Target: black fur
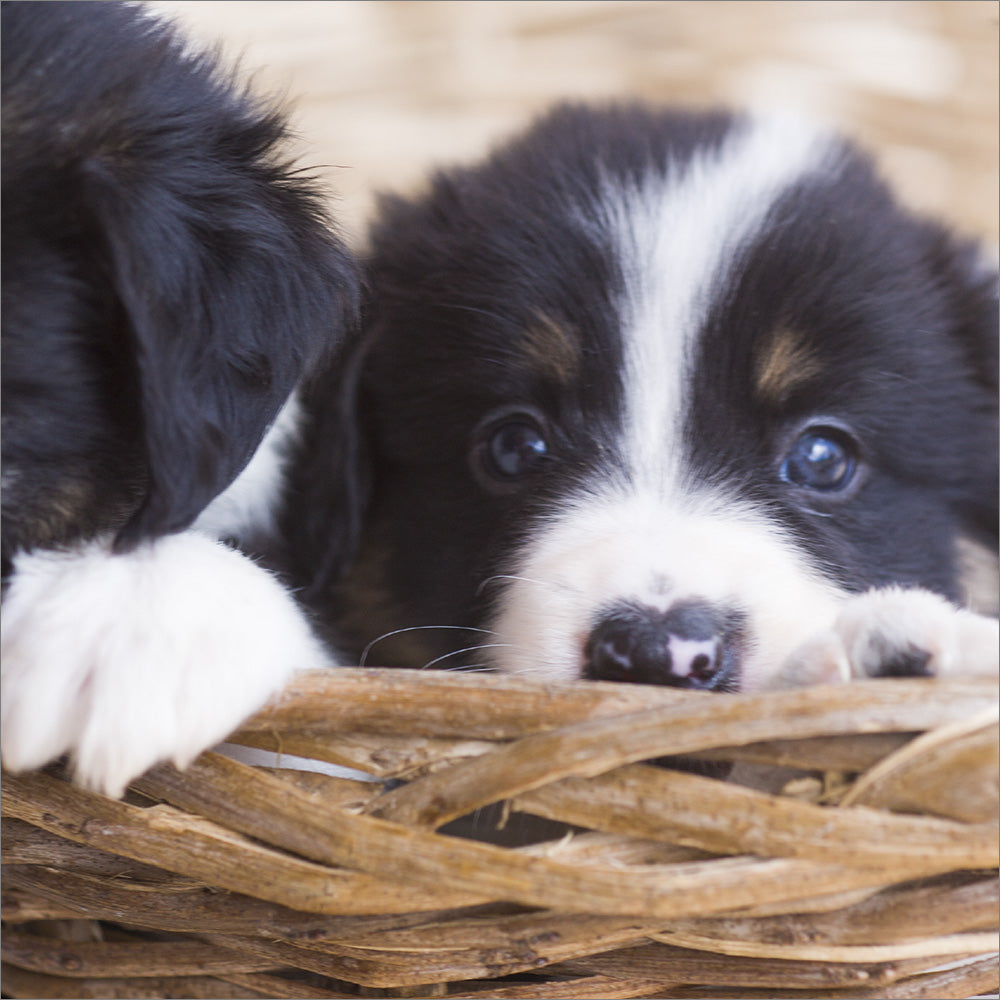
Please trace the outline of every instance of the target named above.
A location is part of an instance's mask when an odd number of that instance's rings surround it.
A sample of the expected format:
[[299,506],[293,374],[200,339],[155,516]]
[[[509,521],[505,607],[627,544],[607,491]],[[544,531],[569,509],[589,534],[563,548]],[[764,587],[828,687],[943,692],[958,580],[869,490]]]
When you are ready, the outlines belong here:
[[[362,458],[332,475],[319,440],[298,469],[313,469],[292,516],[337,512],[326,524],[360,523],[359,503],[366,511],[358,561],[342,583],[316,565],[317,534],[299,552],[297,575],[325,616],[335,615],[352,656],[382,633],[424,626],[483,627],[495,588],[483,582],[510,570],[509,555],[567,489],[608,472],[617,460],[609,445],[621,414],[621,333],[615,303],[622,281],[618,260],[578,220],[598,199],[602,177],[621,187],[722,140],[733,118],[628,107],[593,110],[566,106],[479,166],[438,173],[422,198],[384,200],[374,231],[365,337],[345,364],[357,401],[357,443],[345,447]],[[838,167],[786,193],[701,331],[685,442],[691,474],[761,506],[790,529],[823,572],[851,592],[886,583],[922,586],[956,599],[960,593],[954,541],[966,534],[995,547],[997,530],[997,282],[973,248],[898,206],[863,155],[844,147]],[[775,475],[776,461],[800,422],[815,412],[849,423],[860,437],[861,485],[850,497],[806,496]],[[486,490],[472,468],[482,421],[508,405],[538,413],[550,433],[547,461],[512,491]],[[820,372],[783,398],[763,403],[751,390],[748,377],[763,337],[783,321],[805,331]],[[515,341],[540,313],[571,329],[580,344],[580,369],[567,385],[527,370]],[[387,638],[372,655],[378,662],[418,666],[476,642],[473,634],[430,629]],[[327,543],[339,554],[352,544],[335,530]],[[317,407],[341,388],[334,374]]]
[[285,159],[286,120],[279,111],[256,100],[219,69],[210,54],[193,54],[175,30],[129,3],[4,3],[3,8],[2,264],[3,346],[3,553],[5,568],[16,551],[55,546],[113,530],[118,549],[186,527],[243,468],[296,382],[323,359],[356,312],[357,279],[354,264],[332,230],[317,189]]

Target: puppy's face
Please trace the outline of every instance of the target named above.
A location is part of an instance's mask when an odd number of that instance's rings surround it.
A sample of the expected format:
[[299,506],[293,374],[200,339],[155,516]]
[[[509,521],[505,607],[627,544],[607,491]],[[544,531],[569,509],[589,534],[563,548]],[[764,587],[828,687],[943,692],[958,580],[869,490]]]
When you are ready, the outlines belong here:
[[342,585],[343,627],[359,649],[384,633],[407,629],[372,648],[368,661],[449,666],[486,664],[548,677],[634,680],[722,690],[759,687],[797,645],[830,622],[843,595],[886,583],[917,585],[957,598],[956,544],[960,536],[996,528],[995,388],[990,345],[995,286],[939,229],[902,213],[859,156],[825,136],[783,122],[666,114],[636,109],[599,112],[564,109],[477,170],[440,175],[424,201],[388,203],[375,236],[372,315],[361,402],[374,475],[369,523],[356,568]]

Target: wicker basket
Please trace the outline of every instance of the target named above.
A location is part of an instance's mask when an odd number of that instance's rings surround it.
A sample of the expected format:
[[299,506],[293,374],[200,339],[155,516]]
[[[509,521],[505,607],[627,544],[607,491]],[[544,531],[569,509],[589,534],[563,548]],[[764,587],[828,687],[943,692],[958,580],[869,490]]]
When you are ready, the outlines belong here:
[[[183,773],[164,765],[140,779],[122,803],[76,788],[54,772],[4,777],[4,994],[14,997],[964,997],[997,989],[997,682],[990,679],[898,680],[755,695],[715,695],[605,684],[553,687],[499,676],[347,669],[303,676],[232,739],[240,744],[351,766],[376,780],[362,781],[309,771],[255,767],[209,752]],[[736,764],[735,774],[781,781],[780,794],[641,762],[672,755]],[[467,825],[493,842],[471,840],[460,817]],[[503,847],[520,830],[526,844]]]

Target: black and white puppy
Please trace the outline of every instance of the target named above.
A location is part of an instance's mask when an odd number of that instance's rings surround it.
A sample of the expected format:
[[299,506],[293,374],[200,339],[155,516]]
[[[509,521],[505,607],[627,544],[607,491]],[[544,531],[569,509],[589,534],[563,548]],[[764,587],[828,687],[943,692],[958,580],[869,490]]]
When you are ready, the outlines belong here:
[[[69,750],[81,781],[113,793],[156,759],[184,761],[222,737],[298,668],[331,663],[286,590],[252,560],[215,540],[230,537],[284,569],[357,660],[374,639],[389,635],[370,657],[394,665],[488,665],[548,677],[621,679],[728,690],[861,673],[996,668],[996,623],[958,610],[961,544],[996,547],[996,276],[978,266],[975,251],[896,207],[863,159],[835,140],[782,122],[628,109],[559,111],[482,167],[440,175],[424,200],[388,202],[376,231],[369,323],[359,343],[303,384],[350,318],[356,275],[308,183],[279,159],[284,126],[164,27],[123,4],[19,4],[4,12],[3,450],[4,474],[3,757],[8,768],[33,767]],[[355,543],[359,559],[346,577],[340,570]]]
[[591,678],[732,691],[859,676],[997,670],[997,621],[963,610],[964,552],[984,553],[994,587],[997,534],[997,276],[975,248],[899,207],[864,156],[839,139],[787,119],[616,106],[598,110],[567,105],[477,166],[438,173],[421,198],[386,200],[372,235],[371,299],[364,342],[352,360],[358,379],[359,446],[369,469],[354,494],[368,498],[359,558],[344,581],[309,576],[315,536],[299,561],[301,578],[357,655],[392,665],[485,666],[558,680]]
[[[330,228],[317,190],[287,159],[284,115],[252,97],[169,27],[128,3],[7,3],[3,5],[2,290],[3,517],[2,746],[5,767],[27,769],[70,751],[80,780],[117,795],[128,779],[163,757],[182,763],[222,737],[280,686],[291,670],[329,662],[289,593],[253,561],[214,538],[270,529],[267,495],[254,484],[274,482],[281,464],[280,440],[295,417],[287,399],[300,379],[323,359],[356,312],[357,278],[354,263]],[[267,446],[251,459],[272,424]]]

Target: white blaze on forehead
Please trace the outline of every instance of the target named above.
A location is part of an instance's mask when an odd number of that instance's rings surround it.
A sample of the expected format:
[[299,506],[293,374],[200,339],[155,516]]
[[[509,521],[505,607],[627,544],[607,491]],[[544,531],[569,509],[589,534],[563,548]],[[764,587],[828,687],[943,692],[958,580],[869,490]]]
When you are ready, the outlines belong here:
[[[608,178],[599,208],[587,221],[611,236],[624,278],[619,313],[624,357],[622,439],[614,444],[628,473],[623,482],[603,468],[584,489],[563,499],[518,553],[510,582],[499,596],[493,621],[497,667],[562,679],[580,678],[586,640],[603,609],[624,598],[664,610],[679,600],[694,598],[741,611],[748,621],[741,665],[742,684],[750,688],[765,686],[770,672],[819,626],[833,619],[840,593],[810,562],[793,539],[763,513],[729,495],[682,481],[681,436],[696,338],[746,246],[760,233],[776,201],[797,182],[831,162],[839,147],[825,134],[776,118],[740,124],[719,144],[625,189]],[[689,665],[706,649],[678,649]]]
[[823,163],[835,148],[830,136],[793,119],[775,117],[741,122],[717,147],[698,152],[689,162],[668,166],[664,173],[650,172],[642,185],[624,189],[609,182],[604,194],[604,221],[616,243],[624,281],[624,293],[619,308],[625,361],[624,380],[626,406],[623,448],[636,484],[662,493],[677,478],[680,435],[694,339],[706,320],[716,290],[723,287],[740,252],[760,230],[769,211],[784,192]]

